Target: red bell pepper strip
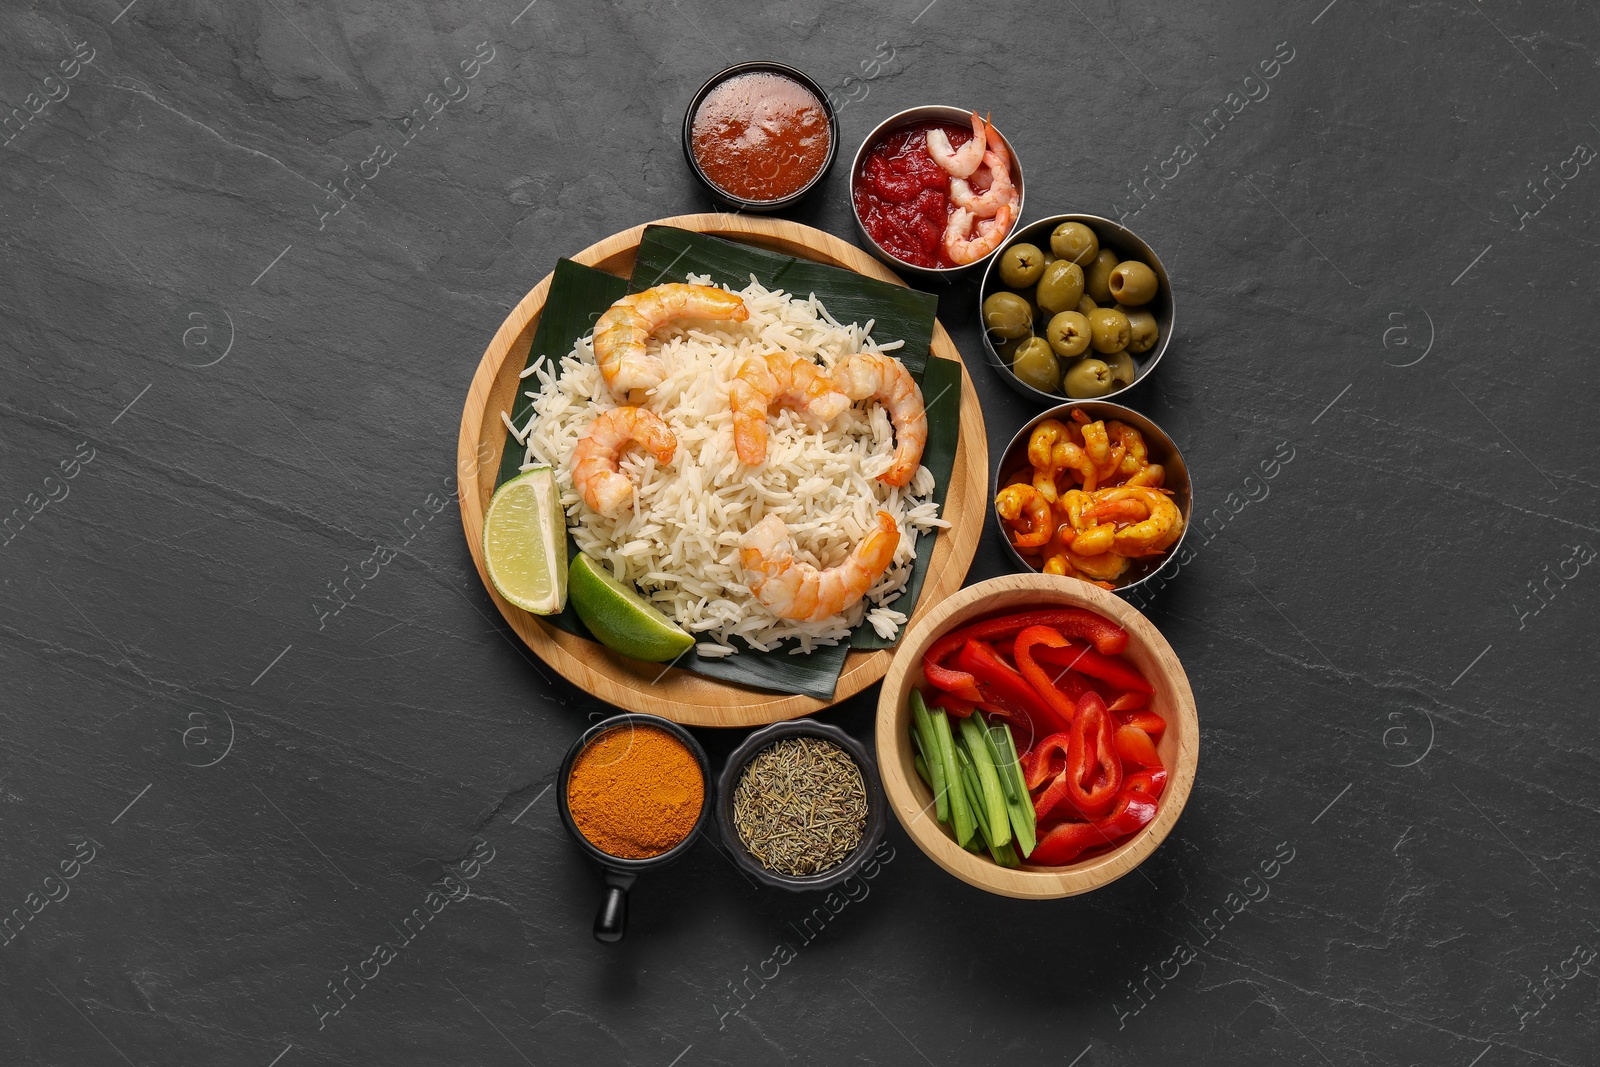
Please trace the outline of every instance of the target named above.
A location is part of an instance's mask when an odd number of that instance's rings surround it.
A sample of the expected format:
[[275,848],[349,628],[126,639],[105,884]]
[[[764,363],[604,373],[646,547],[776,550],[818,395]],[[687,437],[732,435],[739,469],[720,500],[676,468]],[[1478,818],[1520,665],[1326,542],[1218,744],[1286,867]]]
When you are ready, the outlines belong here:
[[1114,746],[1117,753],[1125,763],[1130,763],[1142,768],[1159,767],[1161,763],[1154,744],[1147,733],[1135,726],[1125,725],[1116,728],[1114,734]]
[[1085,609],[1068,608],[1021,613],[984,620],[942,635],[924,655],[924,674],[929,683],[941,689],[958,690],[974,686],[977,681],[969,671],[943,666],[945,662],[971,640],[998,640],[1011,638],[1033,624],[1051,626],[1065,635],[1084,638],[1092,642],[1100,653],[1118,655],[1127,647],[1127,632],[1109,620]]
[[1155,797],[1140,791],[1125,790],[1117,795],[1115,808],[1110,815],[1092,822],[1070,822],[1060,824],[1042,837],[1028,858],[1030,865],[1059,866],[1071,863],[1088,849],[1115,845],[1150,822],[1155,816],[1157,805]]
[[1115,712],[1135,711],[1146,707],[1152,694],[1133,692],[1125,692],[1117,696],[1108,706],[1108,710]]
[[[1050,735],[1038,741],[1030,754],[1024,761],[1025,784],[1031,792],[1047,781],[1059,776],[1064,769],[1071,736],[1065,732]],[[1059,765],[1053,764],[1056,756],[1060,757]]]
[[960,718],[969,717],[978,705],[979,699],[968,699],[965,695],[948,691],[939,693],[932,701],[933,706],[947,711],[950,715]]
[[1026,736],[1030,739],[1065,730],[1067,725],[1042,699],[1024,677],[1002,660],[987,643],[971,639],[962,648],[956,659],[957,665],[974,676],[980,690],[990,702],[1026,717],[1028,728]]
[[1068,641],[1041,652],[1038,657],[1047,662],[1069,667],[1089,676],[1108,682],[1119,691],[1153,693],[1153,688],[1139,671],[1121,659],[1103,655],[1083,641]]
[[1063,723],[1070,723],[1076,715],[1076,702],[1060,689],[1049,675],[1034,659],[1033,650],[1036,646],[1043,646],[1046,651],[1066,645],[1067,641],[1057,630],[1044,626],[1032,626],[1020,631],[1014,642],[1013,653],[1018,670],[1045,702],[1052,708]]
[[[1166,723],[1158,713],[1147,709],[1130,712],[1125,712],[1118,715],[1120,723],[1127,726],[1135,726],[1149,735],[1154,740],[1159,739],[1164,732]],[[1110,710],[1117,710],[1113,706]]]
[[1069,733],[1070,741],[1065,775],[1068,783],[1066,797],[1078,810],[1091,817],[1103,816],[1111,807],[1122,785],[1123,771],[1114,743],[1116,724],[1098,694],[1091,690],[1083,695]]
[[1158,767],[1127,774],[1124,779],[1124,791],[1132,791],[1145,792],[1153,798],[1158,798],[1164,789],[1169,773],[1163,768]]

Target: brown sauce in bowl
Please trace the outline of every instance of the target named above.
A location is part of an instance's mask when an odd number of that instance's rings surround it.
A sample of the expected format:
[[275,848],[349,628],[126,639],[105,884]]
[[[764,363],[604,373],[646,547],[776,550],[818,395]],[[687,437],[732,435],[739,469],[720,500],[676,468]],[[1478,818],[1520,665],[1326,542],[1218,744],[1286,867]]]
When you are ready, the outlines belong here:
[[734,198],[756,202],[779,200],[802,190],[816,177],[827,161],[832,136],[826,107],[810,89],[791,78],[775,72],[755,71],[735,75],[714,86],[703,98],[691,123],[692,155],[709,182]]

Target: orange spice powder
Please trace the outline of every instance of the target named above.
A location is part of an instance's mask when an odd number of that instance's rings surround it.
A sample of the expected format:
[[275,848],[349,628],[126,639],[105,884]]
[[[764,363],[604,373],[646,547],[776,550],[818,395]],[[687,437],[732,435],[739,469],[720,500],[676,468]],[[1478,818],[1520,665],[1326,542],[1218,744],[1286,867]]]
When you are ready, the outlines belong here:
[[569,811],[583,836],[600,850],[619,858],[640,859],[661,855],[682,841],[694,827],[704,800],[704,780],[696,757],[677,737],[656,726],[623,726],[605,732],[587,745],[573,763],[567,786]]

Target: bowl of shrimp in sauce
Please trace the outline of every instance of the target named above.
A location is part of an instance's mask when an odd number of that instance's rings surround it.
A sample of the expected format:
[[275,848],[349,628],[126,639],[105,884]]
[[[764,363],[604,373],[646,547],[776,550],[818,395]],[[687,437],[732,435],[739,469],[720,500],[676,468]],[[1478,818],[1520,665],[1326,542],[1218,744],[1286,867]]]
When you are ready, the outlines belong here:
[[849,188],[854,217],[862,244],[878,258],[899,271],[922,278],[950,277],[986,264],[1007,242],[1022,215],[1024,188],[1022,167],[1011,144],[989,120],[969,109],[945,105],[924,105],[892,114],[867,135],[852,161]]
[[993,512],[1016,570],[1075,577],[1123,595],[1161,575],[1152,585],[1164,585],[1189,558],[1180,548],[1191,521],[1193,488],[1188,468],[1175,442],[1163,429],[1142,414],[1113,402],[1078,400],[1047,410],[1021,427],[995,465]]

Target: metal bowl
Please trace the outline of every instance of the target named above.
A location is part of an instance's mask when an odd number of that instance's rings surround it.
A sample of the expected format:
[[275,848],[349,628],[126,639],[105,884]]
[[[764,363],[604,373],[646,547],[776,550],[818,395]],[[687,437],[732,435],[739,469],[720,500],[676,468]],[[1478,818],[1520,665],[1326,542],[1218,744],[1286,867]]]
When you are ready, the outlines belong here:
[[[571,837],[604,871],[604,893],[594,926],[594,938],[603,942],[620,941],[625,933],[627,913],[627,895],[639,873],[664,866],[686,853],[701,833],[710,815],[713,801],[713,785],[708,757],[699,742],[682,726],[661,717],[627,712],[604,720],[584,731],[568,750],[559,769],[556,783],[558,788],[557,805],[562,822]],[[601,735],[614,729],[651,726],[673,735],[693,754],[702,775],[703,791],[702,807],[692,828],[681,842],[659,855],[641,859],[632,859],[614,856],[601,850],[585,837],[574,821],[568,803],[568,780],[575,760],[584,749]]]
[[[1102,248],[1109,247],[1126,257],[1141,260],[1151,267],[1158,280],[1158,294],[1145,306],[1154,313],[1159,331],[1158,343],[1148,352],[1134,357],[1138,372],[1134,383],[1095,399],[1102,402],[1120,396],[1144,382],[1156,369],[1173,336],[1174,302],[1168,274],[1158,255],[1146,242],[1131,230],[1115,221],[1088,214],[1059,214],[1017,228],[997,253],[1018,242],[1027,242],[1048,250],[1048,238],[1057,225],[1070,221],[1082,222],[1095,232]],[[983,342],[986,360],[999,376],[1019,394],[1036,401],[1058,404],[1064,399],[1063,394],[1038,390],[1018,378],[988,332],[983,330]],[[989,260],[978,294],[978,315],[981,326],[983,301],[997,291],[1009,291],[1000,278],[996,266],[997,256]]]
[[[827,175],[837,156],[840,131],[835,109],[824,89],[802,71],[781,63],[769,61],[749,61],[728,67],[709,78],[693,97],[685,113],[682,130],[683,151],[691,170],[715,201],[734,210],[758,213],[772,213],[793,205],[817,187]],[[706,95],[717,85],[731,77],[749,72],[766,72],[780,74],[802,84],[817,98],[827,116],[830,134],[829,145],[822,167],[802,188],[785,196],[771,200],[748,200],[734,195],[720,188],[705,174],[693,152],[693,121]]]
[[[904,110],[890,116],[873,129],[863,141],[853,158],[849,183],[849,198],[860,242],[879,259],[900,272],[920,277],[949,279],[990,262],[1000,249],[969,264],[948,268],[927,268],[907,263],[886,250],[868,233],[855,206],[855,191],[866,152],[887,134],[905,126],[928,121],[950,122],[962,126],[970,125],[971,110],[947,105],[924,105]],[[1004,134],[990,126],[1010,155],[1012,180],[1017,192],[1016,217],[1019,222],[1023,215],[1025,190],[1023,169],[1014,147]],[[1010,235],[1000,248],[1010,243]],[[1019,227],[1013,223],[1013,235]]]
[[[1020,429],[1000,455],[994,467],[991,486],[997,495],[1004,478],[1027,465],[1027,445],[1033,430],[1040,422],[1051,418],[1070,423],[1070,410],[1079,409],[1092,420],[1118,420],[1138,430],[1144,438],[1151,461],[1161,463],[1166,473],[1164,488],[1171,489],[1184,521],[1184,532],[1162,555],[1132,560],[1128,569],[1116,584],[1116,593],[1125,595],[1149,579],[1176,557],[1191,526],[1192,506],[1192,480],[1177,445],[1167,433],[1145,416],[1122,405],[1102,400],[1082,400],[1062,403],[1037,415]],[[1016,570],[1038,574],[1040,569],[1013,547],[991,497],[990,514],[1001,529],[1007,552]]]
[[[837,726],[808,719],[780,721],[751,733],[729,757],[720,776],[717,815],[721,835],[729,853],[744,872],[765,885],[795,891],[825,890],[843,882],[856,873],[872,856],[885,831],[886,806],[875,759],[861,743]],[[792,737],[817,737],[833,742],[850,754],[860,769],[868,797],[867,823],[861,841],[852,853],[832,869],[810,876],[788,876],[769,870],[749,853],[739,836],[732,817],[733,798],[739,779],[748,763],[760,752],[775,742]]]

